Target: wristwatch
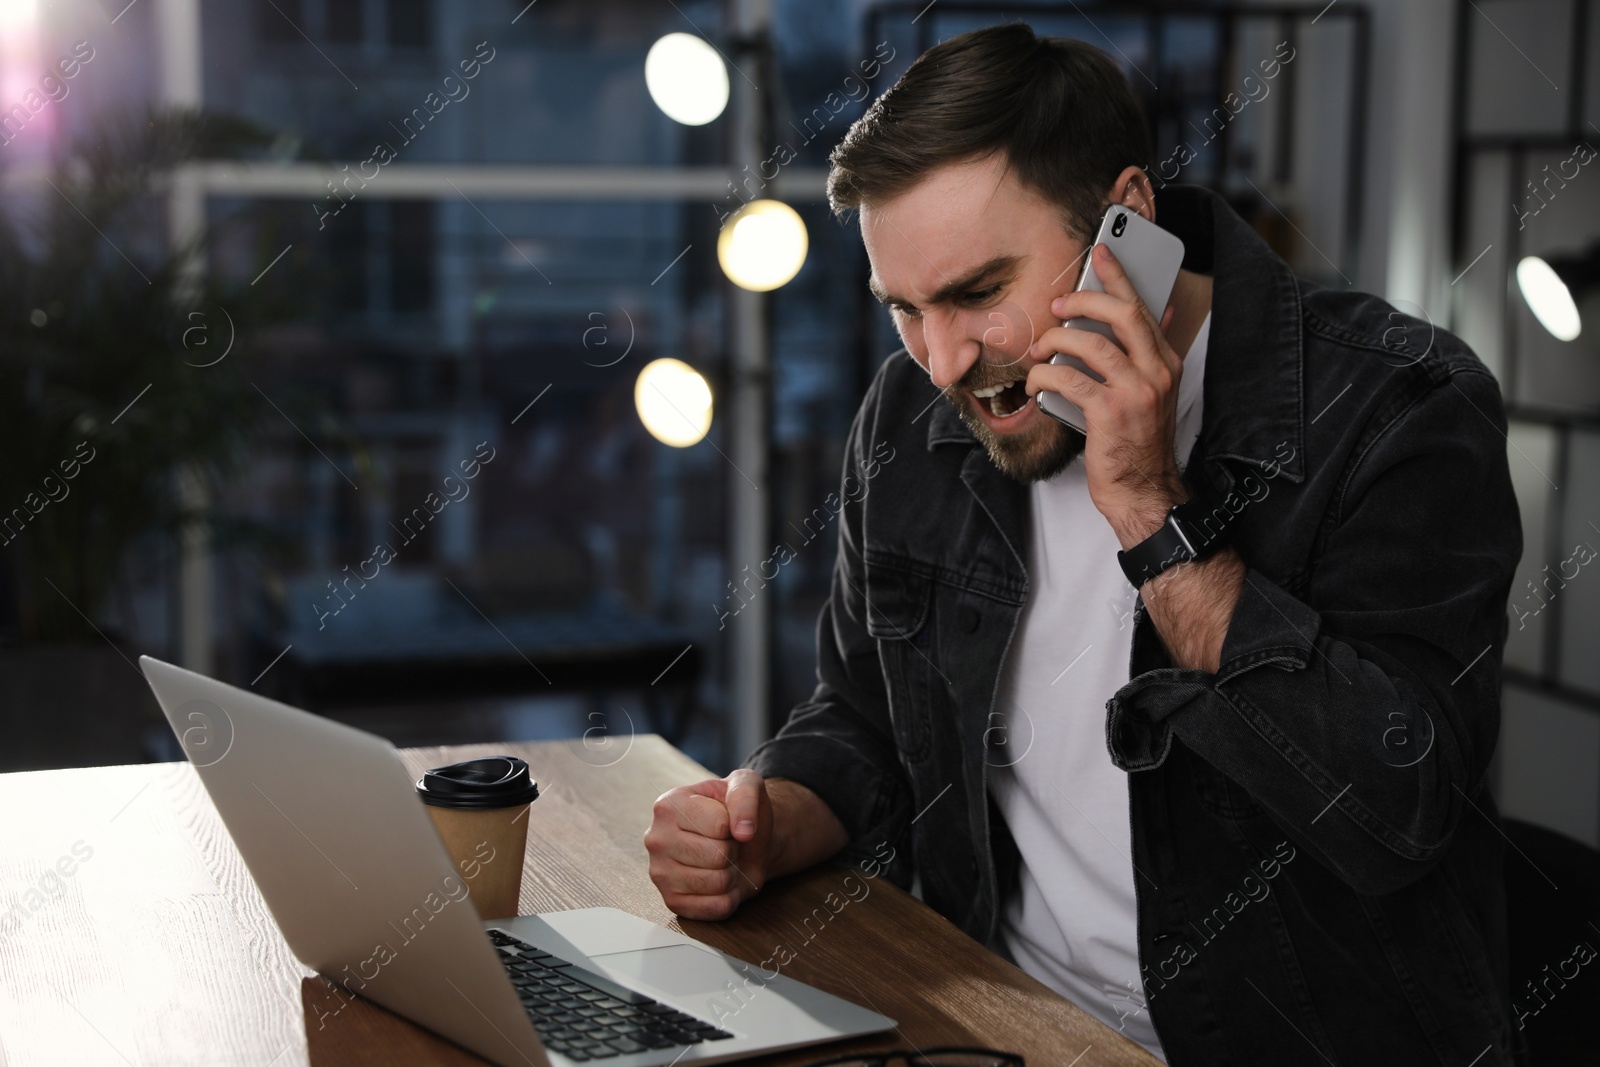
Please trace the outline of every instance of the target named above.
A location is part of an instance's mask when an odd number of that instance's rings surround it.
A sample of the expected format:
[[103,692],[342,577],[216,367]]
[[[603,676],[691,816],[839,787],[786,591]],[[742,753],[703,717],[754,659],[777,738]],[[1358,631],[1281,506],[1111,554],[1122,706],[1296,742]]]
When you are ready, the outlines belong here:
[[1117,552],[1117,561],[1135,589],[1176,564],[1204,558],[1223,546],[1234,512],[1198,497],[1171,507],[1162,526],[1146,539],[1126,550]]

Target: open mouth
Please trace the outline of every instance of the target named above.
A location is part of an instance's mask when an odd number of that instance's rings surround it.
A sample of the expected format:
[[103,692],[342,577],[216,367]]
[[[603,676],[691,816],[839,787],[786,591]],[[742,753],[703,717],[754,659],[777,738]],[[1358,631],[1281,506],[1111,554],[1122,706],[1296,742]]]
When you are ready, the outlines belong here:
[[1025,407],[1031,398],[1026,394],[1025,379],[1017,379],[1008,383],[970,390],[971,395],[977,399],[980,405],[986,405],[993,416],[1003,418],[1015,415]]

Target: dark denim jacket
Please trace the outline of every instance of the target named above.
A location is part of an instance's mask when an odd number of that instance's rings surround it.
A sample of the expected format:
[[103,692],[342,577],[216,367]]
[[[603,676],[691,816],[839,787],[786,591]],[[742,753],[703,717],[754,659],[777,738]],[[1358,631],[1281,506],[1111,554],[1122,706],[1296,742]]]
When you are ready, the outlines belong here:
[[[1215,277],[1202,432],[1186,474],[1191,487],[1237,512],[1231,536],[1249,571],[1214,673],[1174,668],[1142,604],[1135,611],[1129,681],[1106,703],[1109,758],[1128,774],[1140,961],[1147,1007],[1171,1064],[1503,1064],[1512,1052],[1500,832],[1484,778],[1499,728],[1499,677],[1510,582],[1522,548],[1519,516],[1509,476],[1502,400],[1495,380],[1461,340],[1361,292],[1322,289],[1303,281],[1213,192],[1174,184],[1157,194],[1157,221],[1186,241],[1186,267]],[[1017,848],[985,789],[1004,731],[993,729],[998,678],[1025,600],[1029,490],[1000,473],[915,362],[898,352],[879,371],[850,430],[837,568],[818,626],[818,688],[746,765],[809,785],[840,818],[853,840],[839,859],[857,864],[894,853],[886,874],[904,886],[919,873],[925,901],[973,937],[993,945],[1003,902],[1016,881]]]

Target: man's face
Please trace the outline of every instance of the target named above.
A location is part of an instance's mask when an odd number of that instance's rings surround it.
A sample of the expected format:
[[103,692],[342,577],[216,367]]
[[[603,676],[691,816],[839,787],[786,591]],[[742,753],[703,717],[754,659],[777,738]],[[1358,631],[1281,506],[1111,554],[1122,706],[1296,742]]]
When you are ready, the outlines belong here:
[[905,193],[880,205],[862,207],[860,218],[875,297],[887,305],[905,346],[951,403],[1001,471],[1022,482],[1051,477],[1083,451],[1085,436],[1044,413],[1026,394],[1022,383],[1037,360],[1028,358],[1028,348],[1042,332],[1059,324],[1050,314],[1051,300],[1075,288],[1087,245],[1065,231],[1059,208],[1023,186],[1004,167],[1004,155],[998,152],[984,160],[943,166]]

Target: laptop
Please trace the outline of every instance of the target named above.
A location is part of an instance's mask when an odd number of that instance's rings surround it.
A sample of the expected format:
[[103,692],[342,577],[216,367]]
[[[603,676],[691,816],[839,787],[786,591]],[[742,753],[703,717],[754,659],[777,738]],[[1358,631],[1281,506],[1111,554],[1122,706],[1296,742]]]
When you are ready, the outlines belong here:
[[[613,908],[592,908],[480,921],[394,747],[385,739],[287,706],[144,655],[141,668],[296,957],[343,988],[342,995],[359,994],[503,1067],[540,1067],[584,1063],[621,1067],[716,1063],[890,1029],[895,1021],[778,973],[779,968],[746,963],[679,933]],[[339,1026],[337,997],[333,1012],[316,1011],[318,1025]]]

